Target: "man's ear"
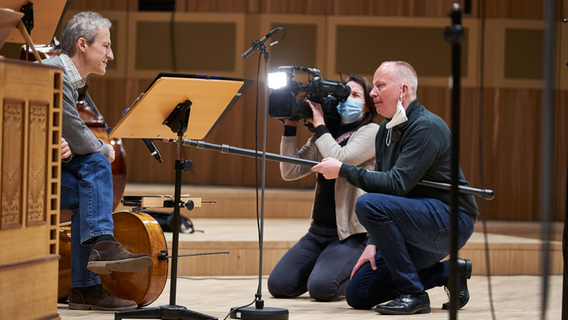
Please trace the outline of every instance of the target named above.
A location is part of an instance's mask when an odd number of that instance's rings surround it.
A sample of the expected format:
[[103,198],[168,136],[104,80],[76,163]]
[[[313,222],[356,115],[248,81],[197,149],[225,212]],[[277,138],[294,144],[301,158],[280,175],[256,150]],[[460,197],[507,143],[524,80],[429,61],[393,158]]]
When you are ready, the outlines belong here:
[[405,95],[407,95],[409,91],[409,87],[408,84],[404,83],[402,85],[402,93]]
[[88,45],[86,39],[82,37],[78,39],[76,44],[77,50],[83,51],[84,53]]

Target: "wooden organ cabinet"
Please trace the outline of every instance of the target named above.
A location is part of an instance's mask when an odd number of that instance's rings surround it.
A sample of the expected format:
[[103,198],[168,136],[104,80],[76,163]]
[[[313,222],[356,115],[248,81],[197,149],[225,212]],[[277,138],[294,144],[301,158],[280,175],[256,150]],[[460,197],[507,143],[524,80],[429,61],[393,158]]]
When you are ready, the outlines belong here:
[[0,319],[60,319],[57,309],[59,247],[60,161],[60,147],[62,112],[62,98],[63,74],[60,68],[16,60],[0,59],[0,163],[2,170],[0,176],[1,195],[0,220]]

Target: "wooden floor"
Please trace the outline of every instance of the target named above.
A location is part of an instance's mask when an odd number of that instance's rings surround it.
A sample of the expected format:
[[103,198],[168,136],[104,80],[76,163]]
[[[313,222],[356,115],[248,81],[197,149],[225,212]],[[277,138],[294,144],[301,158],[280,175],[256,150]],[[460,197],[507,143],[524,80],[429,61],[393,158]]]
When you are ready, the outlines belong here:
[[[180,260],[178,275],[187,276],[234,276],[258,274],[258,231],[256,219],[256,192],[254,188],[241,188],[194,186],[182,186],[182,193],[205,200],[214,200],[215,204],[204,205],[191,211],[182,208],[181,213],[192,220],[195,228],[198,232],[180,235],[179,254],[198,254],[210,252],[231,251],[229,255],[202,256]],[[476,225],[476,231],[466,245],[460,252],[460,257],[473,260],[474,274],[483,275],[487,274],[486,245],[488,249],[490,263],[489,268],[492,275],[542,275],[541,255],[540,224],[529,222],[510,222],[491,221],[487,223],[487,242],[483,230],[483,224],[479,221]],[[264,222],[264,241],[263,274],[268,275],[280,258],[309,229],[309,216],[313,199],[313,190],[283,189],[269,189],[265,191]],[[562,274],[561,238],[563,223],[553,223],[551,239],[557,239],[551,242],[551,274]],[[128,184],[124,195],[170,195],[174,193],[173,186],[167,185]],[[169,248],[171,249],[171,233],[165,233]],[[152,209],[172,212],[172,209],[158,209]]]
[[[258,286],[259,250],[256,216],[255,190],[251,188],[220,188],[184,186],[181,192],[207,200],[213,200],[218,203],[188,211],[184,209],[182,213],[192,220],[196,232],[180,234],[179,254],[188,254],[227,251],[231,254],[179,258],[176,304],[223,320],[231,308],[246,305],[253,300]],[[542,279],[540,228],[538,223],[518,223],[491,221],[488,225],[487,243],[481,223],[477,224],[475,233],[458,255],[473,260],[473,276],[470,282],[471,300],[464,310],[459,312],[459,319],[492,319],[489,295],[486,261],[486,246],[489,254],[493,300],[496,319],[541,319]],[[316,302],[305,295],[295,299],[273,299],[266,290],[266,280],[276,262],[309,228],[309,214],[313,197],[313,190],[270,189],[266,191],[263,243],[263,297],[266,307],[286,308],[290,311],[290,319],[368,319],[375,317],[382,319],[406,319],[406,316],[384,316],[368,310],[354,310],[347,305],[344,299],[328,303]],[[561,319],[562,269],[561,241],[552,241],[551,246],[551,272],[546,319]],[[62,319],[115,319],[112,312],[67,310],[66,305],[59,304],[58,311]],[[125,195],[172,195],[174,190],[172,186],[128,184]],[[432,314],[422,316],[427,319],[448,319],[448,312],[441,309],[441,305],[447,298],[442,288],[435,288],[429,291],[432,307]],[[160,298],[148,307],[170,304],[170,286],[168,282]],[[557,240],[561,239],[562,224],[554,223],[552,237]],[[164,233],[171,253],[171,233]]]
[[[246,305],[252,302],[258,286],[258,277],[249,276],[233,277],[225,276],[221,277],[178,277],[175,303],[188,309],[221,319],[225,318],[232,308]],[[314,301],[305,295],[292,299],[274,299],[266,291],[266,276],[263,280],[263,299],[266,307],[287,309],[291,320],[358,320],[369,319],[386,320],[423,319],[428,320],[449,319],[449,313],[441,308],[441,304],[448,300],[443,288],[435,288],[428,291],[431,301],[432,313],[427,315],[399,316],[380,315],[371,310],[356,310],[348,306],[344,299],[326,303]],[[542,278],[538,276],[491,276],[495,319],[510,320],[541,319],[542,291]],[[488,292],[488,278],[484,276],[472,276],[469,285],[471,298],[466,307],[458,312],[458,320],[492,320],[491,307]],[[545,319],[552,320],[561,319],[562,276],[556,275],[549,278],[550,290]],[[59,304],[58,311],[62,320],[114,320],[114,312],[68,310],[67,305]],[[157,307],[170,304],[170,286],[169,281],[163,294],[150,307]]]

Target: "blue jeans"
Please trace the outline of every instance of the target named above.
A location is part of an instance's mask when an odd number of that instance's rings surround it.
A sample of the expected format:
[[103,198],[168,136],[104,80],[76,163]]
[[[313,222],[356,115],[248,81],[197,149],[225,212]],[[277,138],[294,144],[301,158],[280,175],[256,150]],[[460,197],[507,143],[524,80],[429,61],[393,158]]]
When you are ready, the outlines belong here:
[[330,301],[345,293],[352,269],[365,247],[366,241],[366,234],[359,234],[353,235],[343,241],[339,240],[336,228],[319,226],[312,223],[310,229],[282,258],[277,264],[269,276],[268,283],[269,292],[276,298],[292,298],[309,291],[310,296],[317,301]]
[[[396,297],[395,291],[400,290],[411,293],[417,293],[438,286],[446,285],[449,274],[449,262],[439,262],[450,253],[450,206],[436,199],[428,198],[409,198],[373,193],[363,194],[357,201],[355,210],[360,221],[376,243],[377,249],[376,261],[377,271],[372,270],[369,263],[364,264],[354,276],[346,291],[346,301],[354,308],[367,309]],[[464,245],[473,233],[475,220],[465,213],[459,212],[458,221],[458,249]]]
[[112,176],[111,165],[107,157],[99,153],[75,156],[69,163],[62,163],[61,186],[61,210],[73,210],[71,233],[71,287],[82,287],[95,285],[100,283],[99,277],[86,268],[91,251],[93,238],[102,235],[113,235],[112,205],[113,201]]

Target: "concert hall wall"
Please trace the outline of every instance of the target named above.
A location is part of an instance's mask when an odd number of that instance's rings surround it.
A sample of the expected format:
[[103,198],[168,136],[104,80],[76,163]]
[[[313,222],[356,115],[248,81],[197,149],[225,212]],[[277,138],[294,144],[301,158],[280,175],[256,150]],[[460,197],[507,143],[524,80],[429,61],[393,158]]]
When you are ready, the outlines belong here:
[[[112,32],[112,44],[116,60],[109,64],[107,76],[91,76],[89,92],[110,126],[117,123],[122,113],[161,71],[213,74],[256,79],[259,52],[244,60],[240,56],[251,46],[252,40],[259,39],[275,27],[285,27],[287,34],[283,41],[269,49],[269,72],[282,65],[294,65],[321,69],[323,78],[338,80],[348,72],[362,74],[370,78],[383,60],[406,60],[415,67],[419,76],[418,98],[421,103],[440,116],[451,126],[451,91],[449,87],[451,68],[451,47],[443,38],[443,29],[451,23],[448,15],[454,2],[449,0],[194,0],[176,1],[176,13],[139,11],[138,1],[128,0],[98,1],[72,0],[65,20],[78,11],[94,10],[111,19],[115,26]],[[481,0],[472,0],[471,13],[464,15],[465,38],[462,49],[461,128],[460,162],[465,175],[472,186],[494,189],[496,198],[485,203],[489,219],[539,221],[540,144],[542,85],[543,0],[513,0],[487,1],[484,20]],[[564,221],[568,159],[567,111],[564,106],[568,100],[568,53],[567,24],[561,23],[567,0],[559,1],[557,37],[555,140],[554,172],[555,180],[553,221]],[[193,171],[183,175],[184,183],[202,185],[255,186],[254,159],[193,148],[183,148],[184,158],[193,160]],[[204,141],[250,149],[262,148],[263,84],[262,80],[259,84],[258,120],[256,116],[256,82]],[[142,141],[124,139],[127,156],[128,182],[174,183],[175,146],[156,141],[165,163],[158,164],[149,153]],[[281,179],[277,163],[268,162],[266,168],[266,186],[282,188],[313,188],[315,175],[294,182],[286,182]],[[278,153],[283,127],[278,120],[268,118],[267,152]],[[297,137],[300,144],[311,134],[302,126]],[[305,76],[298,73],[294,79],[305,83]],[[270,41],[280,39],[278,32]],[[260,74],[264,75],[262,59]]]

